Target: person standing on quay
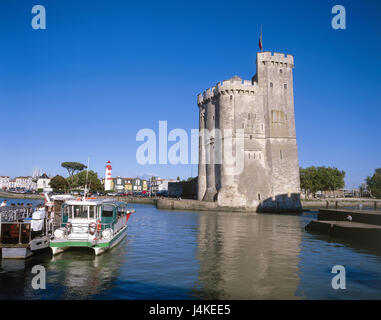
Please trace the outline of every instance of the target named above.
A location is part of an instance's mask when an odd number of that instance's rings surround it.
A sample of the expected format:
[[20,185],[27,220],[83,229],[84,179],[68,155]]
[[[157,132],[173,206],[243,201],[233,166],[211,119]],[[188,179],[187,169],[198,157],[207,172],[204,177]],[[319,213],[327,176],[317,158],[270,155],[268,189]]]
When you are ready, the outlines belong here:
[[0,207],[6,207],[7,205],[7,200],[5,200],[1,203]]

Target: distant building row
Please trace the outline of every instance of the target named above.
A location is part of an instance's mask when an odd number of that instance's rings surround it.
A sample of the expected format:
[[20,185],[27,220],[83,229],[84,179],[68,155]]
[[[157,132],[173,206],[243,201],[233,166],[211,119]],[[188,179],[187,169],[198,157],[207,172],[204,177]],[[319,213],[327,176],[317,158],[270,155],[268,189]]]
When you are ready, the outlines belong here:
[[30,176],[22,176],[16,177],[12,179],[8,176],[0,176],[0,190],[22,190],[26,191],[27,190],[34,191],[38,190],[45,191],[51,191],[50,184],[50,179],[45,173],[39,177],[34,178]]
[[117,192],[146,192],[150,191],[154,193],[162,192],[164,191],[168,191],[168,183],[177,181],[173,179],[162,179],[159,177],[154,177],[149,180],[138,178],[132,178],[116,177],[110,179],[110,190]]

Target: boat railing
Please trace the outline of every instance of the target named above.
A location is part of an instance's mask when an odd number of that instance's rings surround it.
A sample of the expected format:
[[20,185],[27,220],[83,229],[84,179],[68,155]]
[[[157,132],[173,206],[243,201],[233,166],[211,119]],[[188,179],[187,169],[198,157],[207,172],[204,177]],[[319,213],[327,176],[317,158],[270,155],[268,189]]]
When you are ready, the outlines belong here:
[[24,216],[24,218],[13,221],[13,219],[8,219],[12,221],[8,221],[0,220],[0,244],[12,244],[17,245],[28,244],[32,240],[38,237],[43,236],[52,236],[54,231],[54,224],[52,219],[44,219],[44,228],[40,231],[31,231],[31,225],[30,220],[28,221],[22,220],[30,216]]
[[16,206],[13,206],[9,207],[0,207],[0,222],[9,222],[16,221],[27,218],[31,216],[35,209],[32,207]]
[[27,244],[31,241],[32,237],[31,227],[30,223],[15,221],[12,222],[2,222],[0,230],[0,244],[12,244],[16,245]]

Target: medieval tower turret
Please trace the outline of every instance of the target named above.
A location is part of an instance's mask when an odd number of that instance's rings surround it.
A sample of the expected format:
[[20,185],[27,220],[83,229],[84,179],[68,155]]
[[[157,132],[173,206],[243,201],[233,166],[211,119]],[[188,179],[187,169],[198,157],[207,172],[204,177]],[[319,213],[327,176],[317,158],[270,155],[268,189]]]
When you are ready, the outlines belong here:
[[[200,139],[199,148],[198,200],[217,201],[219,206],[232,207],[243,207],[260,211],[297,211],[301,210],[300,195],[299,169],[295,127],[293,87],[294,56],[268,52],[259,52],[257,56],[257,74],[250,80],[243,80],[237,76],[222,82],[198,95]],[[235,160],[231,163],[230,154]]]

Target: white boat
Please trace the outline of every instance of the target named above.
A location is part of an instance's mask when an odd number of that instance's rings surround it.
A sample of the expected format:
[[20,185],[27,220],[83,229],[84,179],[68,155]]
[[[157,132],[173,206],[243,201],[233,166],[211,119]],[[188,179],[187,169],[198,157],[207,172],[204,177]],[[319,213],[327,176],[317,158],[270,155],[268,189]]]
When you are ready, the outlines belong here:
[[[70,199],[75,199],[75,197],[68,195],[60,195],[52,196],[52,201],[45,192],[45,205],[34,208],[30,206],[10,206],[0,208],[0,247],[3,259],[25,259],[38,252],[43,249],[48,248],[55,229],[60,226],[60,214],[61,208],[60,204]],[[59,218],[59,223],[55,222]]]
[[48,248],[50,240],[53,235],[54,229],[53,219],[49,215],[45,207],[39,207],[36,211],[31,208],[19,206],[21,207],[9,207],[0,209],[0,247],[2,250],[2,259],[25,259],[42,249]]
[[127,208],[126,202],[119,202],[112,199],[99,200],[86,198],[82,199],[78,198],[77,200],[70,200],[65,202],[62,207],[62,219],[60,228],[56,229],[54,233],[54,237],[50,242],[50,247],[54,255],[64,251],[72,247],[85,247],[93,249],[94,253],[98,255],[115,246],[127,235],[127,223],[130,216],[135,211]]

